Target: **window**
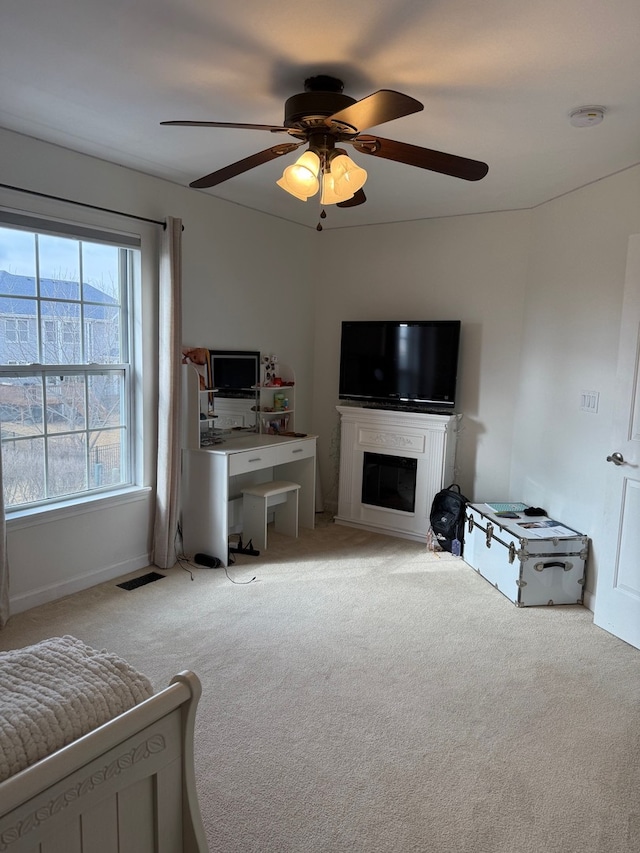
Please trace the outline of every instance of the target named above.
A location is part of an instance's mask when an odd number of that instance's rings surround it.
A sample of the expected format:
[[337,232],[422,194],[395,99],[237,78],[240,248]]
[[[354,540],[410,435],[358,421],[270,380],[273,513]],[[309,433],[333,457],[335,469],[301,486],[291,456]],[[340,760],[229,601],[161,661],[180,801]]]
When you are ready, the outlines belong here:
[[61,223],[52,223],[17,214],[0,212],[0,327],[4,332],[0,341],[0,419],[5,505],[7,512],[119,489],[132,484],[135,467],[132,418],[131,317],[130,305],[132,289],[139,274],[139,240]]
[[4,319],[5,333],[5,340],[9,343],[17,344],[20,343],[26,343],[28,340],[28,321],[24,319],[8,318]]

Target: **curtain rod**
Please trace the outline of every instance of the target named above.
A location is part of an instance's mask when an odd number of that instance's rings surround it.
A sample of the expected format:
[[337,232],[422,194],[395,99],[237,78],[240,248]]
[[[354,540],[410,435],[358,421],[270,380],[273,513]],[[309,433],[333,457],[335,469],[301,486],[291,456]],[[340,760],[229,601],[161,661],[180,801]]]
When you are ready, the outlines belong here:
[[53,200],[76,205],[91,209],[114,214],[128,218],[162,226],[165,230],[167,222],[148,218],[124,212],[98,206],[36,191],[0,183],[0,187],[11,190]]

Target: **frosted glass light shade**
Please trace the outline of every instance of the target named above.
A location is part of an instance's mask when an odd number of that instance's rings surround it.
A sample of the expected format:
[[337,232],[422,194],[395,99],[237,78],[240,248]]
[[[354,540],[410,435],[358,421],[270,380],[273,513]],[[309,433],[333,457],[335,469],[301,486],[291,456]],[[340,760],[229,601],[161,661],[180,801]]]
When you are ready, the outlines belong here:
[[324,173],[322,183],[322,190],[321,203],[326,205],[331,204],[335,204],[344,201],[352,196],[338,195],[335,190],[335,179],[331,173]]
[[320,166],[320,161],[318,156],[315,152],[308,150],[293,164],[285,168],[281,179],[276,184],[297,198],[305,201],[319,190],[318,174]]
[[367,172],[359,166],[345,154],[341,154],[331,160],[331,173],[334,178],[334,187],[336,195],[340,196],[340,200],[344,200],[354,195],[357,191],[363,187],[367,179]]
[[285,180],[284,175],[275,183],[280,187],[293,196],[303,201],[307,201],[309,196],[305,194],[302,194],[293,189]]

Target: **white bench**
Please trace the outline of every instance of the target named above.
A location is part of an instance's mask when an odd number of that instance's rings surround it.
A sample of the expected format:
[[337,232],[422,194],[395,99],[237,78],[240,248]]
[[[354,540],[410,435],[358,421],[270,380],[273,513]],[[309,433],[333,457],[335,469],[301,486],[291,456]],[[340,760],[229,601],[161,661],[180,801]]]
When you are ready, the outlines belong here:
[[246,544],[251,541],[255,549],[267,549],[267,524],[269,511],[274,510],[275,530],[280,533],[297,538],[298,534],[298,493],[301,488],[299,484],[287,481],[274,481],[243,488],[243,538]]

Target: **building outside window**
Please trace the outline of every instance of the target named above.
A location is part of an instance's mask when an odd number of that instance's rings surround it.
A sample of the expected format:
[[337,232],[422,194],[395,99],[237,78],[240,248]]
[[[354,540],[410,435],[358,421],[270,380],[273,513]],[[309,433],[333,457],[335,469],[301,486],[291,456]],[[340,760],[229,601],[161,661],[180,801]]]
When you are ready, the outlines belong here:
[[4,332],[0,341],[0,419],[5,507],[8,512],[114,491],[132,484],[135,469],[132,414],[133,376],[131,356],[131,293],[139,278],[139,239],[117,235],[0,211],[0,327]]

